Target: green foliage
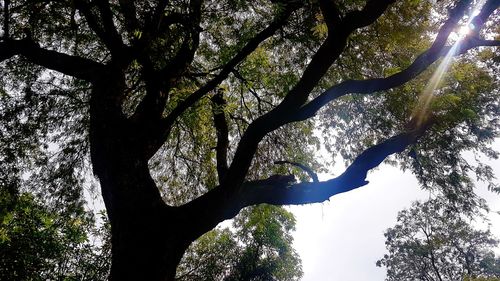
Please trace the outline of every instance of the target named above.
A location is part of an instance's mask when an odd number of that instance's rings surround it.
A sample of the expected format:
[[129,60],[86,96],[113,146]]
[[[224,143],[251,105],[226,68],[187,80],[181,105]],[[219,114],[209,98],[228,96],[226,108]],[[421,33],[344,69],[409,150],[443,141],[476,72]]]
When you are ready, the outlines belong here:
[[[89,131],[89,84],[34,65],[20,55],[2,62],[0,80],[0,191],[1,225],[0,240],[2,259],[12,278],[33,278],[38,271],[48,279],[58,269],[62,278],[82,278],[76,260],[102,275],[106,266],[91,263],[101,253],[89,243],[95,229],[94,222],[85,210],[84,192],[96,192],[90,170]],[[499,157],[489,145],[499,134],[498,51],[480,50],[455,60],[433,95],[427,114],[436,117],[436,125],[415,145],[390,161],[394,164],[412,171],[424,187],[445,195],[451,210],[472,213],[483,203],[473,192],[474,177],[490,184],[490,190],[499,191],[491,167],[464,159],[463,152],[472,150],[476,156]],[[300,162],[318,172],[325,171],[325,164],[315,154],[322,144],[335,156],[339,154],[349,163],[366,148],[406,129],[409,121],[421,107],[419,101],[435,66],[404,86],[369,96],[348,95],[331,103],[312,120],[287,125],[267,135],[260,144],[245,180],[262,179],[274,174],[293,174],[303,181],[309,180],[304,172],[292,167],[272,165],[277,160]],[[229,126],[228,162],[232,160],[237,146],[249,124],[276,106],[297,82],[327,33],[327,27],[317,1],[303,1],[304,6],[292,14],[287,24],[235,67],[221,85],[227,104],[223,110]],[[201,238],[187,255],[180,274],[196,273],[198,277],[233,280],[260,271],[279,280],[299,279],[298,258],[291,248],[290,232],[293,228],[293,219],[284,210],[263,206],[246,211],[236,220],[232,230],[216,230]],[[346,80],[389,76],[407,67],[417,55],[429,46],[442,19],[434,16],[448,8],[451,1],[406,0],[397,2],[373,24],[358,30],[350,36],[345,50],[311,94],[313,98],[331,86]],[[171,86],[164,110],[165,116],[198,88],[217,75],[222,67],[254,36],[285,10],[282,1],[211,1],[203,3],[200,42],[193,61]],[[209,93],[177,119],[165,144],[149,163],[152,175],[167,203],[179,206],[218,186],[215,158],[216,132],[213,125],[213,108]],[[13,39],[32,38],[45,48],[106,63],[110,62],[110,53],[71,0],[51,1],[12,0],[10,34]],[[154,71],[166,66],[184,45],[191,26],[177,22],[157,31],[158,35],[140,54],[152,61]],[[130,117],[146,91],[145,66],[136,58],[125,67],[126,89],[123,112]],[[118,1],[109,1],[114,23],[125,44],[130,45],[149,36],[138,28],[129,28]],[[136,1],[139,25],[146,25],[149,13],[158,1]],[[169,1],[163,12],[165,17],[178,13],[187,13],[189,1]],[[336,1],[341,16],[355,9],[362,9],[366,0]],[[485,26],[490,37],[498,37],[498,26]],[[68,260],[67,270],[58,264]],[[497,262],[490,262],[491,267],[498,267]],[[320,140],[317,133],[321,131],[324,137]]]
[[[481,201],[474,193],[474,180],[486,182],[492,191],[498,190],[490,167],[480,161],[475,162],[464,157],[464,152],[472,150],[477,160],[483,156],[487,158],[497,158],[498,154],[491,148],[491,144],[498,135],[500,124],[497,117],[500,112],[498,100],[500,94],[498,76],[490,75],[491,70],[487,65],[491,58],[480,61],[473,57],[466,56],[453,62],[445,74],[437,89],[433,92],[425,116],[432,116],[435,120],[435,124],[416,144],[394,158],[390,162],[414,173],[424,188],[444,194],[454,206],[466,212],[473,212],[475,207],[481,205]],[[340,153],[348,163],[368,147],[383,140],[388,136],[395,135],[405,130],[410,122],[417,114],[422,106],[420,99],[436,69],[431,69],[404,86],[371,96],[349,96],[334,103],[322,114],[326,146],[333,153]],[[331,131],[329,126],[335,126],[342,130]]]
[[14,195],[1,192],[2,208],[0,216],[0,280],[104,280],[107,276],[110,264],[109,249],[108,232],[103,229],[95,229],[93,217],[82,210],[80,215],[67,217],[63,214],[59,214],[42,205],[30,193],[23,193],[19,195]]
[[293,249],[291,231],[294,230],[295,220],[291,213],[280,207],[263,205],[245,209],[235,218],[232,228],[216,229],[209,232],[196,241],[186,253],[178,269],[177,280],[223,280],[228,281],[235,280],[299,280],[302,275],[300,260],[297,254]]
[[387,281],[416,280],[469,280],[497,280],[500,276],[499,266],[500,259],[494,255],[491,249],[498,245],[498,240],[495,240],[489,230],[477,230],[472,227],[469,219],[448,207],[445,200],[438,198],[423,203],[415,202],[410,209],[401,211],[398,215],[396,226],[387,230],[385,234],[388,253],[382,259],[377,262],[377,266],[387,267]]

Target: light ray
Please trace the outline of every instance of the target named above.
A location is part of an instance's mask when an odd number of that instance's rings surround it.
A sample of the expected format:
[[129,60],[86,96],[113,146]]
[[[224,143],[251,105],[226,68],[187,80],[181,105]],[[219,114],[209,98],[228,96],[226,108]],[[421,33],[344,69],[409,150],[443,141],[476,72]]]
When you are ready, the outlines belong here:
[[449,37],[451,39],[455,42],[442,60],[425,87],[419,97],[418,103],[412,114],[412,119],[416,121],[417,127],[421,125],[427,117],[429,107],[434,96],[434,92],[437,88],[442,79],[442,78],[449,68],[454,57],[459,49],[460,44],[463,39],[474,31],[475,27],[472,22],[472,19],[479,14],[479,10],[474,9],[471,14],[465,25],[459,28],[457,32],[452,32]]
[[414,119],[417,121],[417,126],[420,126],[425,120],[429,106],[434,96],[434,92],[437,88],[442,79],[442,78],[449,68],[453,58],[457,51],[460,44],[460,40],[457,40],[440,63],[438,67],[435,71],[422,92],[419,97],[418,105],[412,114]]

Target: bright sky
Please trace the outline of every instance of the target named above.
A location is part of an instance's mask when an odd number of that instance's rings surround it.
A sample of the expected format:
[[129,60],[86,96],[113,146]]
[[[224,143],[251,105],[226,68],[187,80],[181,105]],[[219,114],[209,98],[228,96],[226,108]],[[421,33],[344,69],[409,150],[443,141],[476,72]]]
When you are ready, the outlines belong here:
[[[408,207],[416,200],[424,200],[429,198],[429,193],[419,189],[417,181],[411,173],[404,173],[398,169],[387,165],[382,165],[376,170],[371,172],[368,176],[369,184],[359,189],[335,196],[328,203],[305,206],[290,207],[297,219],[295,238],[295,247],[302,259],[304,275],[302,281],[376,281],[385,279],[385,268],[379,268],[374,265],[386,253],[383,234],[386,229],[395,225],[398,211]],[[421,101],[424,105],[424,110],[429,104],[434,92],[451,61],[458,44],[457,42],[442,61],[421,95]],[[492,211],[500,212],[500,195],[487,191],[485,187],[479,185],[478,193],[487,200]],[[492,226],[492,233],[500,234],[500,217],[498,213],[492,212],[489,216]],[[500,179],[500,160],[489,162]],[[468,28],[462,28],[460,33],[455,40],[469,32]],[[500,151],[500,139],[494,143],[495,150]],[[332,173],[339,175],[344,167],[340,167]],[[333,177],[325,175],[322,180]],[[500,247],[496,251],[500,256]],[[343,163],[342,159],[335,163]]]
[[[385,268],[377,268],[374,263],[386,253],[383,233],[389,227],[395,226],[398,211],[410,206],[413,201],[419,199],[427,200],[429,193],[419,189],[415,177],[410,173],[404,173],[398,169],[387,165],[383,165],[376,170],[371,172],[368,177],[370,183],[362,188],[332,197],[329,203],[290,207],[297,219],[297,225],[295,235],[295,247],[302,259],[304,275],[302,281],[381,281],[385,279]],[[500,211],[500,195],[489,192],[480,187],[477,192],[487,199],[492,211]],[[493,213],[489,216],[492,224],[492,233],[500,234],[500,215]],[[500,159],[491,162],[496,174],[500,179]],[[495,149],[500,150],[500,141],[496,140]]]

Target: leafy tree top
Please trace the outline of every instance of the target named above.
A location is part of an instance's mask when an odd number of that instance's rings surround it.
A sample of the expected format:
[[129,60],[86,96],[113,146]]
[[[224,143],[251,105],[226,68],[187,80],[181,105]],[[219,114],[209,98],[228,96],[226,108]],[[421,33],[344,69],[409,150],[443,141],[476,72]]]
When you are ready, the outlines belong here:
[[377,266],[387,266],[387,280],[495,280],[500,277],[499,262],[492,250],[499,244],[489,230],[476,230],[472,225],[474,221],[460,213],[448,208],[446,201],[441,198],[437,198],[424,202],[415,202],[410,209],[401,211],[398,215],[396,226],[388,229],[385,234],[388,253],[382,259],[377,262]]

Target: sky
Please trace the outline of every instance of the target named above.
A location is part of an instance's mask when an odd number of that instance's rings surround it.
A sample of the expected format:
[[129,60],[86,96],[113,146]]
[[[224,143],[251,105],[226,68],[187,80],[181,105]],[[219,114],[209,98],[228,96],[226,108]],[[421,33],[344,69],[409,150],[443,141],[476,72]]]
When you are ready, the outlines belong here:
[[[374,263],[386,253],[383,234],[386,229],[395,225],[398,211],[408,207],[416,200],[425,200],[429,198],[429,193],[420,189],[414,176],[408,172],[404,173],[397,168],[382,164],[379,168],[369,173],[368,178],[369,184],[356,190],[334,196],[327,203],[288,207],[296,216],[297,221],[296,230],[294,234],[294,246],[301,258],[304,274],[302,281],[381,281],[385,279],[385,268],[377,268]],[[500,211],[500,195],[488,191],[481,184],[476,191],[487,200],[492,211]],[[492,212],[489,216],[492,233],[500,237],[500,215]],[[494,169],[496,175],[500,178],[500,160],[489,162]],[[500,139],[493,144],[496,149],[500,150]],[[496,253],[500,256],[500,249],[496,249]],[[323,174],[323,180],[329,177]]]
[[[302,260],[304,275],[301,281],[376,281],[385,279],[385,268],[379,268],[374,265],[386,253],[384,233],[386,229],[395,225],[398,211],[410,207],[412,202],[416,200],[427,200],[430,195],[428,191],[421,190],[414,176],[410,172],[405,173],[398,169],[387,165],[382,165],[369,174],[367,179],[370,183],[364,187],[332,197],[329,202],[304,206],[296,206],[288,208],[295,214],[297,221],[294,245]],[[484,185],[478,184],[477,193],[486,199],[492,211],[489,216],[492,233],[500,237],[500,195],[487,191]],[[455,44],[446,57],[441,62],[421,96],[428,104],[436,87],[449,66],[458,44]],[[498,177],[500,177],[500,160],[489,161]],[[470,31],[467,23],[454,40],[456,40]],[[500,152],[500,139],[492,145]],[[338,175],[343,171],[337,168],[334,173]],[[333,177],[324,175],[321,181]],[[500,256],[500,248],[496,248],[496,254]],[[484,228],[484,224],[477,227]]]

